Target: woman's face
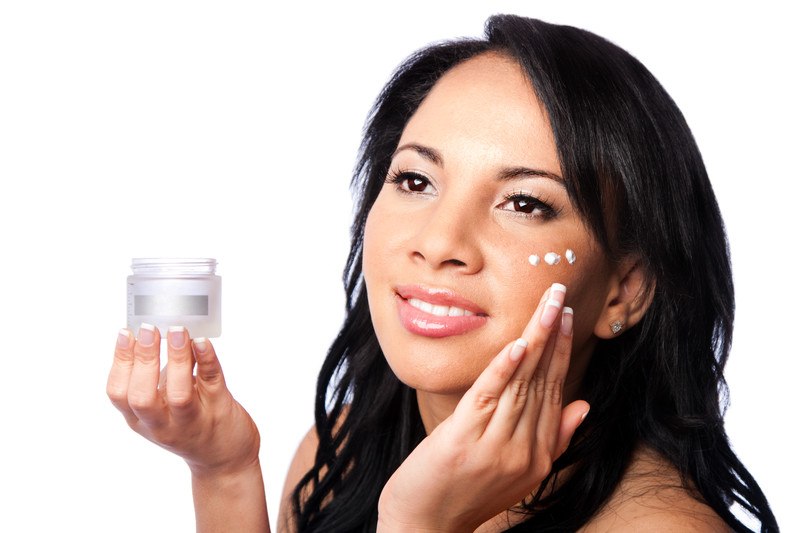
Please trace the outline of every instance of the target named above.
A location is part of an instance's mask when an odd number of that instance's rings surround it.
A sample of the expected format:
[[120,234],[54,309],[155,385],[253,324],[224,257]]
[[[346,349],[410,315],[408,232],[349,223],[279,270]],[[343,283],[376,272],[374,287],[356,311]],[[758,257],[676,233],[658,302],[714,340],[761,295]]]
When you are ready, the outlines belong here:
[[[367,218],[364,247],[364,275],[372,318],[379,342],[392,369],[403,382],[418,390],[447,394],[463,393],[504,345],[520,335],[544,291],[555,281],[567,285],[567,304],[575,309],[573,363],[587,360],[594,342],[592,332],[608,296],[610,265],[570,202],[562,180],[553,135],[545,113],[522,69],[514,62],[497,54],[484,54],[458,65],[440,79],[406,126],[392,161],[389,175]],[[551,266],[543,260],[534,267],[527,260],[533,253],[543,259],[548,251],[561,254],[561,262]],[[576,261],[570,265],[565,256],[567,248],[575,252]]]

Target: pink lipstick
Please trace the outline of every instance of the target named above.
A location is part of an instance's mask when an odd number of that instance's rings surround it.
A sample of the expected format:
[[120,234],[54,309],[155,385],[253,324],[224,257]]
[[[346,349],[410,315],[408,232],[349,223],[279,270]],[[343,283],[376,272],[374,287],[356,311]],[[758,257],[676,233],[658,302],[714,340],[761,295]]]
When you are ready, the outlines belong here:
[[397,303],[400,320],[405,329],[414,334],[434,338],[440,338],[468,333],[484,325],[488,319],[487,315],[478,305],[448,289],[436,288],[417,285],[404,285],[396,287]]

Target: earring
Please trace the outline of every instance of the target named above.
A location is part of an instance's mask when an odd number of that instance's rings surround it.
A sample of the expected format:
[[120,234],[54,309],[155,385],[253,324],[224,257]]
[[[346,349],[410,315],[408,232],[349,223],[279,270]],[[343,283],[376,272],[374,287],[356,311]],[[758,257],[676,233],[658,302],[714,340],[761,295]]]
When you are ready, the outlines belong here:
[[619,333],[623,328],[623,324],[620,320],[615,320],[610,326],[611,332],[615,335]]

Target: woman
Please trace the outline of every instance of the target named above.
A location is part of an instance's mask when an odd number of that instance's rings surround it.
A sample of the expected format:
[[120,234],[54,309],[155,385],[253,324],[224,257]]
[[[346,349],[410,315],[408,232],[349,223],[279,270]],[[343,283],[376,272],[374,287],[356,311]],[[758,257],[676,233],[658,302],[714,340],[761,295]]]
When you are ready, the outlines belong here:
[[[733,289],[724,227],[699,153],[680,111],[648,71],[626,52],[589,32],[509,15],[488,20],[485,40],[464,40],[428,47],[403,64],[381,94],[368,123],[355,179],[359,200],[345,282],[349,312],[319,375],[315,428],[304,438],[288,475],[279,528],[300,531],[457,530],[747,530],[730,508],[735,504],[754,517],[764,531],[778,530],[766,498],[728,445],[719,404],[733,321]],[[144,328],[137,339],[122,331],[109,381],[108,394],[136,431],[185,458],[191,467],[199,529],[262,530],[268,528],[258,456],[259,436],[249,416],[229,395],[210,342],[171,329],[167,373],[158,386],[159,331]]]

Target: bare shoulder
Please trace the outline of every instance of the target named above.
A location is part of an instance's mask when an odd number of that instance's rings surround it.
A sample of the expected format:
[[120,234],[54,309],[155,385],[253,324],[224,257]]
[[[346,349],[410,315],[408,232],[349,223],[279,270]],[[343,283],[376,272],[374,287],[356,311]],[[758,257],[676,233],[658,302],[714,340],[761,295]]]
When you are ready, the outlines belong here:
[[[312,426],[298,446],[286,476],[282,493],[278,519],[278,530],[282,532],[294,532],[296,529],[294,525],[293,515],[292,496],[295,488],[306,473],[310,471],[315,463],[319,440],[316,427]],[[337,422],[334,432],[337,430],[349,411],[348,406],[345,406]],[[324,474],[324,468],[320,473]]]
[[653,451],[643,449],[636,453],[632,464],[610,501],[604,507],[581,531],[588,533],[628,531],[645,532],[727,532],[731,529],[708,505],[694,497],[688,488],[683,486],[678,471],[669,463]]
[[282,493],[278,519],[278,531],[294,531],[292,516],[293,516],[292,502],[291,500],[294,489],[303,477],[311,468],[314,464],[319,441],[316,429],[313,425],[300,442],[290,465],[284,484]]

